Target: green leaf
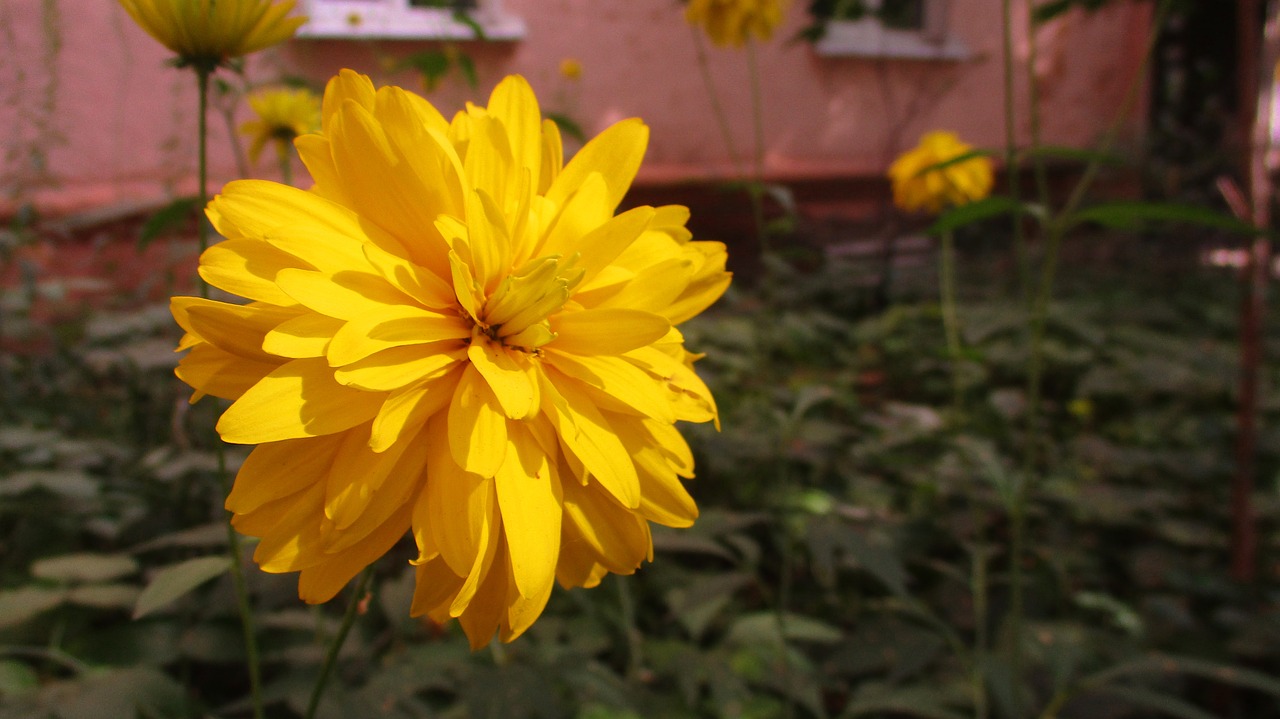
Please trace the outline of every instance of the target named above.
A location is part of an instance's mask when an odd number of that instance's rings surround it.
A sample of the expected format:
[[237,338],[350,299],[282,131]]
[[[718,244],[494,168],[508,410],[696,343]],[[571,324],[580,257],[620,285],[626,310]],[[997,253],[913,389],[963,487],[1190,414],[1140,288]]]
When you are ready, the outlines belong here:
[[68,470],[33,470],[18,472],[0,479],[0,496],[15,496],[37,489],[42,489],[57,495],[73,499],[89,499],[98,495],[99,483],[92,477],[80,470],[66,469]]
[[0,628],[16,626],[43,612],[50,610],[62,604],[66,596],[66,590],[31,586],[26,586],[11,590],[0,591]]
[[139,595],[138,587],[131,585],[114,583],[108,584],[79,586],[68,591],[67,598],[69,603],[103,609],[129,609],[134,606]]
[[547,112],[544,117],[553,121],[562,133],[580,142],[585,143],[587,139],[585,133],[579,124],[567,115],[561,113]]
[[930,173],[980,157],[989,157],[995,155],[995,151],[987,149],[976,148],[920,169],[912,176],[917,178]]
[[137,246],[138,251],[143,250],[154,240],[168,233],[176,231],[186,225],[191,219],[198,209],[198,197],[191,196],[176,198],[152,214],[143,224],[139,231]]
[[1039,157],[1071,160],[1083,162],[1095,162],[1105,165],[1120,165],[1125,163],[1125,158],[1115,154],[1065,146],[1050,145],[1044,146],[1025,148],[1018,153],[1022,159]]
[[851,718],[871,715],[898,714],[926,719],[964,719],[969,715],[954,710],[947,706],[946,701],[947,697],[940,691],[932,687],[910,686],[885,688],[880,685],[869,690],[863,689],[847,706],[841,717]]
[[1131,201],[1117,201],[1092,206],[1075,212],[1070,218],[1071,224],[1092,223],[1114,228],[1130,230],[1137,229],[1149,223],[1166,222],[1195,225],[1250,235],[1260,234],[1264,231],[1233,216],[1207,208],[1184,204]]
[[1041,214],[1037,205],[1016,202],[1007,196],[993,196],[953,208],[941,215],[927,231],[930,234],[941,234],[970,224],[1000,216],[1019,213],[1037,216]]
[[188,593],[204,583],[225,573],[230,567],[230,559],[224,555],[191,559],[159,570],[139,596],[134,611],[133,618],[137,619],[165,606]]
[[1101,693],[1120,699],[1123,703],[1155,710],[1165,715],[1187,719],[1215,719],[1218,715],[1210,713],[1175,696],[1154,691],[1133,687],[1107,687]]
[[725,640],[727,644],[739,646],[749,646],[763,644],[778,645],[784,636],[789,641],[797,641],[821,644],[832,644],[840,642],[844,637],[840,629],[824,622],[797,614],[786,613],[780,626],[778,614],[774,612],[756,612],[742,615],[735,620],[728,633]]
[[39,684],[39,676],[31,667],[24,663],[10,660],[2,660],[0,664],[0,697],[10,697],[21,694],[36,688]]
[[1247,688],[1280,697],[1280,679],[1255,670],[1200,659],[1156,654],[1120,664],[1086,678],[1082,683],[1091,686],[1101,685],[1125,676],[1157,674],[1180,674],[1196,676],[1228,684]]
[[486,34],[482,25],[472,17],[468,11],[461,9],[453,11],[452,19],[458,23],[467,26],[475,34],[473,39],[483,41],[487,39]]
[[400,66],[415,69],[423,76],[425,87],[429,91],[435,88],[439,80],[448,70],[451,64],[448,56],[444,52],[434,50],[416,53],[405,58],[401,61]]
[[32,564],[31,571],[33,576],[43,579],[66,582],[103,582],[131,575],[138,571],[139,565],[135,559],[127,555],[117,555],[86,553],[77,553],[39,560]]
[[474,89],[478,86],[479,82],[477,73],[474,62],[470,56],[465,54],[458,54],[455,59],[459,69],[470,87]]

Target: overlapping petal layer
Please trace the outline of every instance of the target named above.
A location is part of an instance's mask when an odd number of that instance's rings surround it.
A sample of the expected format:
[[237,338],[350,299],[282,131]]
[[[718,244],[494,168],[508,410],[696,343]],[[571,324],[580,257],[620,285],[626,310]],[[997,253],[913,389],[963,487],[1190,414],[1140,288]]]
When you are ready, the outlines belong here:
[[290,15],[295,5],[295,0],[118,0],[138,25],[159,42],[178,55],[180,61],[210,70],[228,60],[257,51],[289,39],[305,21],[306,17]]
[[631,573],[652,553],[648,522],[687,527],[698,513],[680,479],[693,477],[693,457],[673,423],[716,421],[715,401],[695,372],[677,325],[709,307],[729,286],[723,244],[690,240],[684,207],[639,208],[614,214],[641,163],[649,130],[638,120],[621,121],[590,142],[565,166],[556,125],[542,119],[535,96],[523,78],[509,77],[494,90],[487,107],[471,106],[448,121],[425,100],[395,87],[375,89],[368,78],[346,70],[330,82],[323,101],[322,130],[296,142],[316,185],[309,192],[265,181],[233,181],[211,202],[207,213],[225,239],[202,255],[200,273],[211,284],[251,300],[245,306],[175,297],[173,313],[186,332],[178,375],[197,392],[234,400],[217,427],[229,442],[257,444],[226,502],[238,530],[261,538],[255,558],[267,572],[300,572],[300,595],[309,602],[325,602],[359,571],[412,531],[419,552],[413,614],[460,621],[474,646],[518,636],[539,616],[557,579],[565,587],[596,585],[607,572]]

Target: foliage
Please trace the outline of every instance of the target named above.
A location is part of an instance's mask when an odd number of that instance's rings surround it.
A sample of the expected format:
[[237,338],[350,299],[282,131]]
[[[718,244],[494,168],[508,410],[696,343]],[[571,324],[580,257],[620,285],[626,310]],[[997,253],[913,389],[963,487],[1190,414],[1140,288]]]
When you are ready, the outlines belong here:
[[[471,654],[461,631],[409,619],[411,542],[382,561],[320,716],[737,717],[975,716],[973,678],[985,685],[994,716],[1018,692],[1063,716],[1275,716],[1277,625],[1260,598],[1225,577],[1228,453],[1232,432],[1235,293],[1228,278],[1183,268],[1174,276],[1152,271],[1157,255],[1138,248],[1124,274],[1076,268],[1049,316],[1046,340],[1045,478],[1033,487],[1028,564],[1027,685],[1012,686],[1001,641],[1007,600],[1005,497],[1016,480],[1027,357],[1020,314],[1003,300],[998,255],[971,255],[965,269],[963,386],[971,417],[959,425],[947,413],[951,382],[935,304],[907,300],[878,315],[856,315],[838,299],[848,271],[832,265],[806,275],[775,265],[769,303],[743,290],[712,315],[692,322],[685,335],[709,354],[698,366],[722,400],[723,431],[691,426],[701,474],[690,486],[705,512],[693,529],[655,533],[658,562],[591,592],[557,590],[543,619],[506,651]],[[186,407],[170,373],[172,334],[161,308],[96,314],[59,328],[56,351],[15,357],[13,398],[0,427],[0,717],[182,717],[245,715],[244,651],[224,552],[226,538],[215,456],[198,439],[210,437],[211,407]],[[341,607],[307,609],[297,602],[293,579],[250,572],[250,590],[258,612],[270,716],[300,715]],[[1280,503],[1264,494],[1258,510],[1268,524],[1280,517]],[[1280,471],[1274,440],[1261,458],[1265,477]],[[1271,395],[1265,425],[1280,419],[1280,401]]]

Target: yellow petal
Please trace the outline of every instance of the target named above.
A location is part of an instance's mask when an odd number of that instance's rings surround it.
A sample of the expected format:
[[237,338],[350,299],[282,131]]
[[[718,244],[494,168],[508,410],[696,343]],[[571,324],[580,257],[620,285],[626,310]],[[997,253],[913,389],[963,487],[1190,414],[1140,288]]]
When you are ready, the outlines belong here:
[[648,312],[624,308],[606,308],[571,312],[561,312],[551,317],[551,329],[559,336],[548,349],[583,355],[616,355],[651,344],[666,335],[672,324],[664,318]]
[[668,423],[676,422],[676,415],[669,401],[664,387],[647,373],[621,358],[569,355],[549,350],[547,364],[560,374],[553,375],[553,380],[557,386],[563,388],[570,380],[562,378],[568,377],[581,383],[574,388],[596,396],[603,394],[621,404],[628,410]]
[[276,356],[296,359],[323,357],[333,334],[342,327],[344,321],[323,315],[309,312],[279,324],[264,336],[261,348],[266,352]]
[[388,551],[401,539],[409,528],[411,509],[410,505],[405,505],[399,511],[361,541],[341,552],[327,556],[323,563],[302,569],[299,579],[299,596],[303,601],[313,604],[326,602],[333,598],[353,577]]
[[383,452],[397,442],[416,433],[428,419],[448,406],[462,374],[462,369],[459,365],[447,374],[392,392],[375,418],[370,439],[370,448],[375,452]]
[[335,371],[335,379],[342,384],[370,391],[388,391],[397,390],[412,384],[438,377],[452,370],[458,363],[467,357],[467,348],[456,340],[399,347],[383,350],[341,367]]
[[467,355],[473,365],[481,374],[501,406],[506,417],[513,419],[524,419],[530,417],[538,411],[537,378],[531,361],[523,356],[523,352],[515,352],[478,334],[469,346]]
[[531,435],[517,425],[508,434],[506,457],[495,478],[497,494],[516,587],[524,598],[540,597],[549,591],[555,577],[555,567],[559,551],[562,494],[559,477],[553,472],[544,453]]
[[[455,315],[440,314],[417,307],[401,305],[387,306],[376,311],[348,318],[348,322],[333,335],[326,353],[331,366],[337,367],[353,363],[383,350],[410,345],[423,345],[467,338],[471,336],[471,328]],[[423,352],[432,352],[435,348],[426,348]]]
[[630,187],[643,158],[647,144],[649,131],[641,120],[633,118],[616,123],[594,138],[578,151],[546,192],[547,198],[558,205],[562,204],[570,193],[582,186],[591,173],[600,173],[606,184],[606,209],[612,213]]
[[640,494],[634,466],[621,443],[605,418],[595,406],[570,384],[558,388],[551,382],[546,371],[539,375],[541,380],[542,410],[555,429],[567,453],[571,453],[589,470],[596,480],[627,508],[638,507]]
[[285,268],[313,269],[310,265],[259,240],[242,240],[226,240],[210,247],[200,256],[198,274],[211,285],[233,294],[253,300],[283,306],[297,304],[275,284],[276,273]]
[[267,503],[300,491],[309,485],[322,483],[340,443],[341,435],[289,440],[262,444],[254,448],[237,473],[232,489],[225,502],[226,509],[237,514],[249,513]]
[[312,310],[331,317],[348,320],[403,306],[413,306],[417,304],[412,298],[396,289],[380,276],[372,273],[351,271],[328,275],[320,272],[286,269],[277,274],[277,284],[294,300]]
[[[181,380],[202,393],[225,399],[235,400],[280,366],[277,362],[259,362],[226,352],[208,344],[203,343],[193,348],[180,362],[175,373]],[[199,397],[192,396],[193,403]]]
[[254,444],[273,441],[331,434],[348,429],[373,418],[386,397],[385,393],[369,393],[342,386],[333,379],[333,371],[323,359],[300,359],[288,362],[265,377],[236,400],[221,417],[216,427],[224,441],[242,444]]
[[506,419],[492,391],[474,365],[467,365],[452,398],[447,417],[450,455],[456,464],[467,471],[489,478],[494,476],[504,459],[507,445]]

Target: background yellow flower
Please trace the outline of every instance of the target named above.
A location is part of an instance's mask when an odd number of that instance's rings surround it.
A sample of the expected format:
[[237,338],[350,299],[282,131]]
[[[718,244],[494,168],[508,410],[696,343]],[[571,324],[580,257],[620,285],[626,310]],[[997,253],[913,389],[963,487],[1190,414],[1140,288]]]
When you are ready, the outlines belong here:
[[266,572],[300,572],[299,593],[308,602],[323,602],[411,530],[419,550],[412,614],[459,619],[475,648],[499,632],[505,642],[521,634],[539,616],[557,579],[565,587],[594,586],[609,572],[630,573],[653,554],[648,522],[688,527],[698,511],[679,479],[693,476],[692,455],[673,423],[716,421],[715,401],[692,368],[678,325],[716,301],[729,285],[723,244],[691,241],[685,207],[643,207],[613,215],[644,157],[649,129],[637,119],[622,121],[589,142],[564,166],[560,138],[523,78],[509,77],[495,88],[486,108],[472,105],[449,121],[420,97],[345,70],[325,90],[321,133],[299,137],[296,145],[316,184],[311,192],[263,181],[233,182],[209,205],[208,214],[226,241],[202,254],[199,273],[211,284],[251,300],[246,306],[178,296],[171,304],[189,351],[177,374],[201,393],[235,400],[217,425],[224,441],[259,444],[240,470],[227,503],[237,530],[261,538],[254,557]]
[[578,80],[582,77],[583,68],[581,62],[575,58],[567,58],[562,59],[559,64],[559,71],[562,77],[571,80]]
[[120,4],[146,32],[178,55],[181,64],[196,66],[209,71],[231,59],[257,51],[291,38],[307,18],[300,16],[289,16],[295,5],[294,0],[119,0]]
[[961,141],[954,132],[934,131],[924,135],[918,146],[904,153],[893,162],[888,171],[892,183],[894,203],[905,211],[924,211],[935,214],[950,206],[957,206],[983,199],[989,195],[993,184],[993,168],[991,160],[987,156],[978,155],[939,168],[935,167],[973,151],[973,147]]
[[281,156],[287,155],[296,137],[319,130],[321,113],[320,98],[307,88],[264,88],[251,93],[247,99],[257,118],[241,125],[240,132],[250,137],[249,159],[256,163],[267,142],[275,142]]
[[768,40],[784,17],[787,0],[690,0],[685,9],[685,19],[692,25],[702,27],[708,36],[716,45],[724,47],[741,47],[751,35],[760,40]]

